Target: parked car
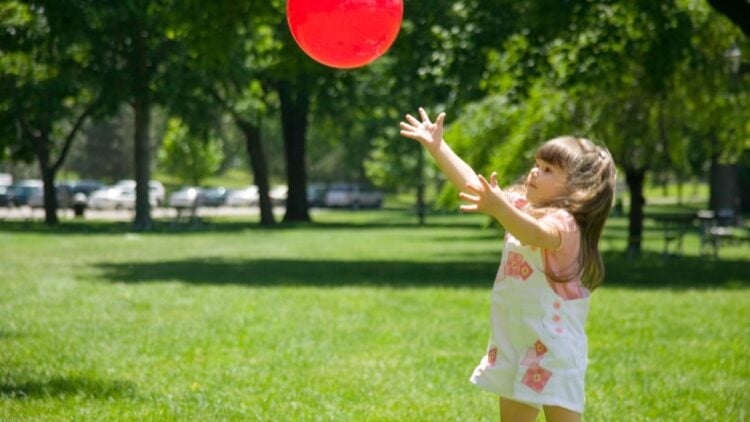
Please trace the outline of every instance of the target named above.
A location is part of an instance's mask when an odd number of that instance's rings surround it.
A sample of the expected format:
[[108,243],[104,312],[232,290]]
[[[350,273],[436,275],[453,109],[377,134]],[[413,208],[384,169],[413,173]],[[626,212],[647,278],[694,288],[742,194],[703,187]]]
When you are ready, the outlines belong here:
[[10,206],[9,197],[9,190],[13,183],[13,179],[11,174],[7,173],[0,173],[0,206]]
[[259,195],[257,186],[253,185],[245,188],[235,190],[231,190],[227,195],[225,203],[229,206],[250,206],[257,205],[259,200]]
[[279,185],[274,187],[270,189],[269,194],[270,199],[272,204],[277,206],[280,205],[284,205],[286,202],[288,194],[288,186]]
[[[92,209],[105,210],[118,209],[134,209],[136,201],[136,192],[134,188],[120,185],[97,190],[91,193],[87,201],[87,206]],[[154,197],[150,195],[149,202],[151,207],[156,207],[156,203]]]
[[92,180],[80,180],[76,181],[64,181],[56,185],[58,204],[59,208],[66,208],[74,206],[74,198],[77,198],[77,202],[88,202],[88,199],[94,191],[106,188],[106,185],[98,181]]
[[[30,206],[32,208],[40,208],[44,207],[44,190],[42,186],[42,189],[37,190],[33,190],[29,195],[26,201],[26,205]],[[61,203],[58,196],[58,207],[60,207],[59,203]]]
[[222,187],[213,187],[211,188],[204,188],[199,196],[199,201],[200,205],[208,206],[213,207],[220,206],[224,205],[227,199],[228,192],[226,188]]
[[158,206],[162,206],[165,202],[165,189],[162,183],[158,181],[152,180],[149,183],[150,200]]
[[71,190],[70,192],[72,196],[78,193],[82,193],[88,197],[93,191],[107,187],[104,183],[94,180],[80,180],[72,182]]
[[[162,206],[165,201],[165,189],[162,183],[152,179],[149,183],[149,200],[152,206]],[[135,190],[136,186],[136,182],[134,180],[126,179],[117,182],[113,187],[118,187]]]
[[200,205],[201,189],[197,187],[187,186],[172,193],[169,197],[168,206],[176,208],[191,208]]
[[10,192],[10,186],[7,186],[3,185],[1,186],[0,187],[0,206],[7,207],[11,205],[9,196]]
[[92,192],[88,199],[88,207],[92,209],[105,210],[129,208],[133,208],[135,203],[135,192],[133,188],[120,186],[113,186],[97,190]]
[[40,180],[22,180],[12,185],[8,190],[8,200],[11,205],[16,206],[28,205],[30,197],[34,196],[43,195],[43,182]]
[[382,206],[382,192],[373,189],[365,185],[352,183],[339,183],[331,185],[325,196],[325,205],[328,207],[344,207],[355,208],[367,207],[378,208]]
[[323,184],[311,184],[307,186],[306,196],[309,206],[314,207],[321,207],[325,205],[325,196],[327,192],[327,187]]
[[[69,207],[72,199],[72,195],[70,192],[70,183],[68,182],[55,183],[55,189],[58,208],[63,209]],[[33,208],[44,208],[44,190],[42,185],[42,189],[34,190],[29,196],[26,204]]]

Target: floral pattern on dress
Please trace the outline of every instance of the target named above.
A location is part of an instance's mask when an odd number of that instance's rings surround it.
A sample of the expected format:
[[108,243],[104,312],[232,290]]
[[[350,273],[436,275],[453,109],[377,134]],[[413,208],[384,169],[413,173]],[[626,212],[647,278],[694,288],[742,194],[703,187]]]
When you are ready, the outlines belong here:
[[494,347],[489,350],[487,354],[487,358],[488,366],[494,366],[496,362],[497,354],[497,349],[498,348]]
[[509,276],[526,281],[534,272],[530,264],[525,260],[521,254],[514,252],[509,252],[504,268],[504,273]]
[[521,365],[528,367],[521,382],[539,394],[542,392],[547,382],[552,375],[552,372],[540,365],[542,359],[548,351],[547,347],[541,340],[537,340],[532,347],[528,348],[524,357],[521,362]]
[[527,349],[526,353],[521,363],[522,365],[527,366],[536,363],[538,364],[548,349],[541,341],[537,340],[533,347]]
[[522,383],[538,393],[542,392],[552,374],[552,372],[542,367],[536,363],[532,363],[527,370],[523,378]]

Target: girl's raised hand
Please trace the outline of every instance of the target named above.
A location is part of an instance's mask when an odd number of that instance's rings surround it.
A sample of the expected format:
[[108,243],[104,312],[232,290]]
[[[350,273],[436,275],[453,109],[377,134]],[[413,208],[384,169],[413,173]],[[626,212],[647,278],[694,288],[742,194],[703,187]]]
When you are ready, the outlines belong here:
[[430,121],[429,117],[424,109],[420,107],[419,113],[422,120],[420,121],[408,113],[405,117],[408,122],[401,122],[400,125],[401,130],[400,133],[404,137],[416,140],[428,148],[437,148],[442,141],[443,135],[443,122],[446,114],[443,112],[438,115],[434,123]]
[[494,171],[490,177],[490,181],[487,181],[482,175],[478,175],[480,184],[477,186],[471,183],[466,183],[466,188],[471,194],[460,192],[459,198],[471,204],[459,206],[462,212],[481,212],[490,215],[494,215],[495,210],[500,209],[504,194],[497,184],[497,175]]

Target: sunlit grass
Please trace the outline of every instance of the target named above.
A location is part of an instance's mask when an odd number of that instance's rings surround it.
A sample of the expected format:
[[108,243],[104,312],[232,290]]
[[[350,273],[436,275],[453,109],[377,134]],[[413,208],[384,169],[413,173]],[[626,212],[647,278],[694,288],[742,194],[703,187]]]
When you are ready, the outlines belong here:
[[[206,221],[202,227],[178,228],[164,221],[153,234],[129,234],[127,224],[75,223],[53,230],[32,223],[0,225],[0,253],[3,258],[0,299],[0,419],[251,420],[497,420],[497,399],[470,386],[467,379],[486,347],[489,291],[501,250],[499,233],[478,216],[441,215],[428,217],[428,226],[416,228],[414,215],[396,210],[376,211],[315,213],[316,223],[264,229],[243,220]],[[750,252],[740,244],[723,248],[719,260],[700,257],[697,233],[687,236],[683,256],[663,258],[661,234],[655,226],[647,227],[643,257],[634,261],[621,253],[627,226],[623,219],[613,219],[603,241],[609,274],[606,285],[594,294],[588,326],[591,362],[587,376],[587,420],[746,420],[750,401],[750,366],[748,341]]]

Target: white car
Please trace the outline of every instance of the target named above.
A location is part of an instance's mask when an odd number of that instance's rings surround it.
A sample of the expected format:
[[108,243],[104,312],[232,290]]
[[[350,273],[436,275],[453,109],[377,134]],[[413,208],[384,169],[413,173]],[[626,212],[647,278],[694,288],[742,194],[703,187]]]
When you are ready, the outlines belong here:
[[[149,200],[152,206],[161,206],[165,201],[165,189],[162,183],[158,181],[152,180],[149,183]],[[118,187],[126,189],[136,189],[136,183],[134,180],[126,179],[117,182],[113,187]]]
[[272,188],[269,192],[269,197],[273,205],[284,205],[286,202],[288,194],[288,186],[279,185]]
[[[101,210],[122,209],[134,209],[136,200],[136,192],[134,187],[120,185],[116,185],[111,187],[97,190],[91,193],[87,201],[88,208]],[[154,207],[157,205],[154,197],[150,195],[149,201],[151,206]]]
[[227,195],[226,199],[225,204],[229,206],[253,206],[258,204],[259,200],[259,195],[257,186],[253,185],[245,188],[230,191]]
[[121,187],[114,186],[93,191],[88,198],[88,207],[92,209],[103,210],[130,208],[134,208],[135,200],[135,192],[133,188]]
[[200,204],[201,189],[196,187],[184,187],[169,196],[169,201],[168,203],[170,207],[179,208],[191,208]]
[[330,207],[347,207],[351,208],[370,207],[377,208],[381,207],[383,196],[381,192],[367,187],[363,185],[350,183],[339,183],[331,185],[326,193],[324,201],[325,206]]

